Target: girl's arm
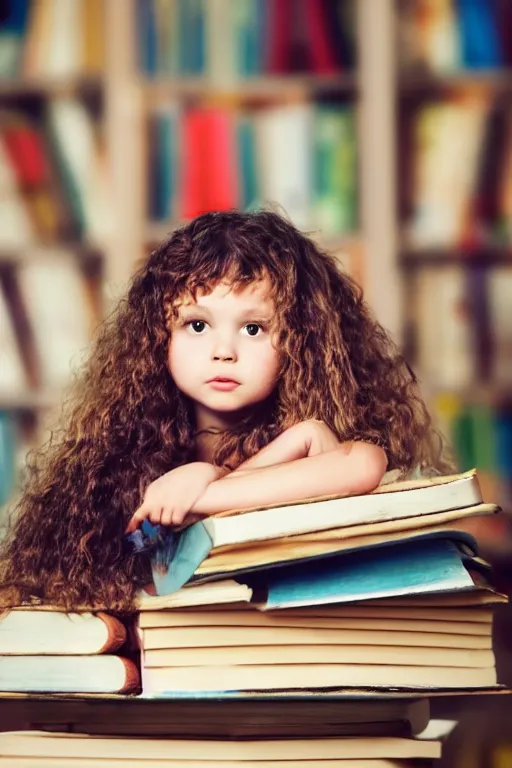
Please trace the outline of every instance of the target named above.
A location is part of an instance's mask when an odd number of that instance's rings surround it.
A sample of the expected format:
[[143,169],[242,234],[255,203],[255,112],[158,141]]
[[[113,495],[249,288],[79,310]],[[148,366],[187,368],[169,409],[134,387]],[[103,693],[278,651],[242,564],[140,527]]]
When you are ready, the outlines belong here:
[[234,509],[243,509],[261,506],[293,502],[321,496],[363,494],[377,487],[386,470],[387,460],[385,453],[380,447],[362,442],[341,443],[333,450],[271,466],[254,469],[241,469],[211,483],[197,500],[190,511],[197,514],[208,515]]
[[332,450],[339,447],[340,443],[332,431],[322,421],[311,419],[299,423],[286,430],[252,457],[240,465],[235,471],[239,473],[243,471],[258,469],[285,463]]
[[291,427],[234,471],[228,474],[222,469],[206,462],[196,462],[176,468],[152,482],[146,490],[142,504],[134,513],[127,527],[127,532],[134,531],[146,517],[155,524],[180,525],[187,515],[203,516],[233,509],[241,509],[297,501],[320,496],[360,494],[373,490],[379,483],[386,469],[387,460],[384,451],[379,447],[362,442],[341,443],[326,425],[318,421],[310,420]]

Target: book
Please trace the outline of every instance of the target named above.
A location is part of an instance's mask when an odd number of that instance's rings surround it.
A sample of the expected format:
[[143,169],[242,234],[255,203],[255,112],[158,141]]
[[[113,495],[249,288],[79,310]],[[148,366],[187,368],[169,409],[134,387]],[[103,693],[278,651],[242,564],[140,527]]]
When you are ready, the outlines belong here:
[[143,676],[144,692],[150,694],[177,691],[188,692],[260,690],[356,687],[406,689],[460,689],[485,688],[495,686],[497,682],[495,667],[481,668],[464,668],[429,666],[371,664],[278,664],[232,665],[145,668]]
[[306,500],[292,504],[274,506],[253,511],[233,512],[212,516],[201,522],[212,539],[213,548],[236,543],[272,539],[304,533],[380,521],[430,514],[441,511],[474,506],[483,502],[475,470],[464,474],[430,478],[417,481],[404,481],[381,486],[374,492],[360,496],[331,497],[326,499]]
[[2,346],[2,375],[0,381],[0,393],[5,396],[13,395],[17,392],[26,390],[28,386],[28,379],[20,349],[18,338],[11,314],[9,304],[0,279],[0,335]]
[[366,608],[364,604],[339,606],[323,606],[292,609],[269,612],[263,612],[254,607],[245,611],[203,610],[174,610],[146,611],[138,616],[138,625],[141,629],[175,627],[183,629],[187,627],[265,627],[278,629],[280,627],[371,630],[431,632],[484,635],[491,636],[492,610],[474,611],[476,618],[471,610],[460,610],[465,619],[457,619],[457,609],[444,611],[453,618],[443,616],[442,609],[432,610],[429,614],[427,609],[399,608],[395,609],[374,607]]
[[431,630],[428,634],[417,631],[417,629],[401,630],[389,623],[387,628],[376,622],[371,628],[344,627],[341,619],[338,627],[298,627],[210,626],[207,633],[203,626],[193,627],[152,627],[142,631],[142,647],[144,651],[169,648],[211,648],[233,646],[274,645],[386,645],[423,647],[427,645],[442,648],[472,648],[489,651],[492,647],[492,639],[490,634],[452,632]]
[[[227,763],[222,760],[217,761],[175,760],[171,758],[155,761],[150,756],[143,759],[131,759],[127,762],[126,758],[118,759],[109,758],[107,762],[100,759],[78,757],[66,759],[66,768],[126,768],[130,765],[134,768],[202,768],[224,768],[228,765],[232,768],[296,768],[297,761],[280,760],[276,761],[231,761]],[[321,759],[301,761],[302,768],[339,768],[340,764],[344,768],[414,768],[418,763],[401,760],[375,759],[368,759],[329,760]],[[0,766],[27,768],[57,768],[56,758],[50,757],[23,757],[21,765],[18,758],[6,757],[0,757]],[[421,764],[428,766],[429,762]]]
[[222,581],[209,583],[204,585],[188,586],[168,595],[154,596],[142,591],[138,594],[136,602],[137,609],[142,612],[164,609],[190,607],[201,605],[208,605],[244,602],[250,602],[253,593],[251,588],[235,581],[226,579]]
[[[64,0],[38,0],[29,3],[28,23],[24,26],[20,52],[18,56],[17,73],[20,77],[37,78],[53,78],[62,79],[75,77],[83,72],[96,73],[102,70],[104,65],[104,51],[101,41],[105,34],[104,7],[95,0],[73,0],[72,4]],[[17,0],[15,6],[25,4]]]
[[0,690],[7,691],[51,693],[55,692],[78,693],[117,693],[134,691],[140,687],[140,678],[138,670],[133,661],[114,655],[102,654],[100,655],[46,655],[0,656]]
[[314,130],[314,108],[308,103],[292,103],[269,108],[259,112],[256,118],[256,144],[259,158],[260,194],[264,204],[277,204],[282,207],[285,215],[299,228],[309,228],[312,223],[312,196],[314,186],[312,149]]
[[126,628],[120,620],[106,613],[67,613],[55,611],[45,611],[26,609],[14,609],[0,619],[0,655],[79,654],[100,654],[118,650],[126,640]]
[[476,377],[476,337],[473,316],[469,299],[468,274],[462,266],[443,264],[441,269],[435,265],[425,265],[417,274],[414,285],[416,329],[416,356],[418,367],[426,381],[434,382],[437,386],[455,389],[470,386]]
[[507,603],[509,600],[508,596],[502,593],[498,592],[490,586],[480,586],[468,592],[452,592],[429,594],[415,595],[408,597],[399,597],[366,601],[365,605],[393,606],[412,607],[422,608],[425,606],[445,608],[452,607],[491,606],[496,604]]
[[295,566],[279,567],[263,572],[261,585],[267,590],[266,606],[270,609],[293,607],[326,603],[339,603],[396,596],[406,596],[434,592],[448,592],[472,590],[479,582],[479,576],[467,566],[461,553],[454,543],[443,539],[431,539],[427,541],[404,542],[375,550],[364,550],[354,553],[326,558]]
[[[10,411],[0,411],[0,526],[2,526],[6,520],[4,521],[1,508],[11,500],[18,485],[18,446],[19,432],[15,417]],[[0,333],[2,331],[0,318]]]
[[24,308],[35,342],[39,383],[48,387],[61,387],[69,383],[73,368],[80,363],[80,355],[87,352],[95,319],[95,313],[86,284],[86,277],[67,251],[57,248],[40,254],[38,258],[21,264],[17,270],[17,280]]
[[270,693],[244,695],[194,696],[159,699],[110,695],[72,695],[0,694],[0,717],[4,723],[11,717],[19,722],[37,722],[41,728],[64,722],[72,726],[73,732],[92,733],[171,736],[183,738],[302,737],[307,729],[308,736],[411,736],[422,732],[428,724],[430,713],[429,699],[420,696],[359,692],[325,696],[319,693],[312,695],[277,696]]
[[326,556],[330,554],[395,543],[413,539],[437,537],[464,541],[468,546],[476,549],[476,541],[464,532],[465,518],[495,514],[499,509],[494,505],[478,505],[460,510],[452,510],[415,517],[337,528],[285,537],[274,540],[215,548],[196,570],[195,575],[200,576],[212,573],[243,572],[259,569],[275,564]]
[[[384,627],[380,624],[371,629],[308,627],[298,627],[210,626],[206,632],[204,626],[179,628],[175,627],[151,628],[142,631],[142,647],[144,652],[157,649],[188,649],[245,646],[283,646],[300,645],[323,646],[327,645],[350,646],[362,645],[373,646],[409,646],[419,648],[426,646],[444,648],[489,650],[493,647],[491,635],[438,632],[402,631]],[[340,628],[344,624],[340,620]]]
[[421,739],[379,738],[327,739],[259,740],[230,741],[226,740],[173,740],[171,749],[168,740],[87,736],[79,734],[34,732],[0,732],[0,754],[6,757],[37,757],[74,758],[86,756],[104,760],[122,758],[130,764],[132,760],[147,760],[149,755],[153,761],[169,760],[172,751],[172,761],[189,768],[207,765],[217,768],[226,765],[249,767],[253,761],[257,765],[264,761],[268,768],[285,768],[296,766],[297,762],[314,760],[326,768],[324,761],[379,758],[413,758],[434,759],[440,757],[441,746],[439,741],[429,741]]
[[[433,667],[492,668],[495,664],[494,652],[489,649],[474,649],[415,647],[410,646],[312,645],[254,645],[237,647],[233,645],[210,648],[172,648],[149,650],[144,653],[144,670],[153,668],[208,667],[266,665],[293,665],[340,664]],[[424,642],[428,642],[428,638],[424,638]]]

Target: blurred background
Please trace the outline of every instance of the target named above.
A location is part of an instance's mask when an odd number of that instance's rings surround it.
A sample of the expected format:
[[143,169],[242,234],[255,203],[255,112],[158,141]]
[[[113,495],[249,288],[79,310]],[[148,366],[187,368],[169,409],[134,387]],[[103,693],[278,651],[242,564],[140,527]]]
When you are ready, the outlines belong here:
[[360,283],[376,315],[400,345],[418,375],[437,424],[452,445],[460,470],[478,467],[486,499],[500,504],[506,514],[474,529],[486,556],[494,562],[502,589],[510,589],[512,565],[512,0],[0,0],[0,510],[9,507],[21,484],[27,451],[40,445],[58,412],[67,383],[82,361],[95,328],[123,290],[134,268],[177,224],[208,210],[277,205],[300,227],[337,256],[345,269]]

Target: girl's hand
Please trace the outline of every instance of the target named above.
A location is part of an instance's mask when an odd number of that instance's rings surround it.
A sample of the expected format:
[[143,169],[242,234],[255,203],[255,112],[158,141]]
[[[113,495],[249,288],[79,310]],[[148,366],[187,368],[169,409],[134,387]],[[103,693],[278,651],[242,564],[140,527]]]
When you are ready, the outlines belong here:
[[133,515],[126,529],[126,533],[131,533],[147,518],[152,524],[173,525],[180,525],[210,484],[224,475],[224,470],[206,462],[194,462],[177,468],[163,475],[149,485],[146,490],[143,502]]

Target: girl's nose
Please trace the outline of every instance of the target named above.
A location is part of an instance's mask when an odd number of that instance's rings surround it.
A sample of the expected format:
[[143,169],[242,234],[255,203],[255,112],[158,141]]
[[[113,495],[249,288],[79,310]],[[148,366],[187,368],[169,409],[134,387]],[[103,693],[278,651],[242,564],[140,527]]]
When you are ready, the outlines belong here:
[[217,361],[221,360],[227,362],[235,362],[237,358],[236,347],[234,343],[231,339],[223,338],[217,338],[214,343],[212,350],[212,359]]

